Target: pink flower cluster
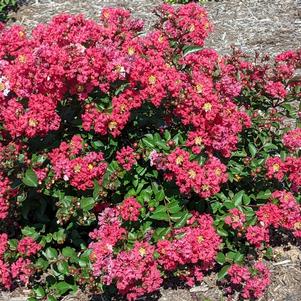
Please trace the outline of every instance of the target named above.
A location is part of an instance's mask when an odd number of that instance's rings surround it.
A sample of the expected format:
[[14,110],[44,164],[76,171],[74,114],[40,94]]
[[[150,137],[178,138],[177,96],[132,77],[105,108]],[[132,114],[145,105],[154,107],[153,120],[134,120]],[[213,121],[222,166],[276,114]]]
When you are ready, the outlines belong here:
[[19,241],[17,248],[17,250],[20,254],[30,257],[28,256],[34,255],[39,251],[41,250],[42,246],[34,241],[34,239],[30,237],[25,237]]
[[120,215],[124,221],[137,221],[139,217],[140,213],[140,209],[143,207],[137,202],[136,198],[130,197],[123,201],[121,205],[119,205],[119,209]]
[[10,205],[10,201],[12,200],[14,196],[16,196],[17,191],[12,189],[10,185],[11,185],[11,183],[9,179],[1,172],[0,173],[0,220],[4,219],[7,217]]
[[[192,126],[193,129],[188,134],[186,145],[190,147],[195,154],[199,154],[203,150],[213,153],[218,152],[225,157],[229,157],[236,148],[238,140],[238,135],[245,127],[249,127],[251,123],[247,114],[238,108],[233,99],[240,94],[242,87],[241,83],[237,79],[237,75],[233,66],[224,59],[219,57],[217,53],[212,50],[205,49],[186,56],[179,61],[185,70],[190,72],[185,74],[185,84],[179,96],[174,103],[174,113],[179,116],[184,126]],[[219,71],[220,76],[215,79],[213,73]]]
[[165,20],[162,24],[162,30],[167,34],[170,39],[173,39],[180,43],[184,45],[188,43],[195,45],[203,46],[205,40],[209,32],[213,29],[208,19],[206,10],[202,7],[193,3],[191,3],[184,6],[180,6],[177,8],[167,4],[162,5],[161,9],[159,11],[162,19]]
[[159,288],[163,280],[161,274],[165,272],[173,272],[185,279],[188,284],[193,285],[195,281],[201,281],[204,272],[213,267],[215,262],[215,258],[221,243],[221,239],[217,234],[213,226],[213,219],[208,215],[200,215],[194,212],[192,218],[188,221],[189,225],[180,229],[175,229],[168,237],[158,241],[156,244],[152,245],[148,242],[136,242],[132,248],[115,254],[114,249],[125,238],[127,231],[122,227],[121,218],[124,211],[111,208],[106,208],[99,216],[99,228],[90,233],[90,237],[95,241],[90,244],[92,251],[91,257],[93,264],[93,272],[96,277],[100,277],[105,284],[116,283],[118,290],[121,294],[126,296],[128,300],[134,300],[143,294],[153,292]]
[[268,245],[270,237],[268,228],[265,227],[261,225],[256,225],[254,226],[249,226],[246,231],[246,238],[248,242],[252,245],[257,248],[261,248],[263,245],[264,244]]
[[4,259],[4,254],[9,251],[8,236],[6,233],[0,234],[0,285],[9,290],[17,280],[21,281],[23,284],[28,285],[30,276],[32,276],[34,272],[30,258],[25,258],[36,254],[42,247],[37,243],[30,237],[26,237],[20,240],[17,246],[17,251],[22,255],[15,260],[10,260],[6,255]]
[[278,180],[278,181],[282,181],[286,175],[288,179],[291,182],[293,191],[298,191],[301,185],[301,158],[299,157],[290,157],[290,156],[283,160],[281,158],[277,157],[268,158],[265,163],[267,172],[267,177],[270,178],[274,178]]
[[118,162],[125,170],[129,171],[133,168],[132,167],[136,162],[136,156],[134,151],[131,147],[127,146],[120,149],[120,151],[118,151],[116,155],[116,159]]
[[227,181],[226,166],[220,162],[220,160],[215,157],[211,156],[204,165],[201,166],[197,161],[190,161],[190,153],[177,147],[174,151],[167,156],[167,162],[165,163],[165,167],[170,173],[165,175],[168,180],[174,179],[181,192],[187,194],[193,192],[197,193],[200,197],[205,198],[212,196],[220,191],[220,186]]
[[128,300],[133,300],[142,295],[153,291],[159,289],[162,282],[161,276],[154,258],[154,252],[155,248],[146,242],[142,243],[136,242],[133,249],[126,251],[121,251],[115,257],[113,247],[126,235],[126,231],[121,224],[121,214],[115,209],[111,208],[107,208],[100,214],[98,222],[99,228],[90,233],[90,237],[97,241],[90,244],[92,251],[91,257],[93,264],[93,272],[95,276],[100,277],[104,283],[108,285],[115,282],[120,293],[127,296]]
[[283,138],[283,143],[288,149],[292,151],[296,151],[300,149],[301,147],[301,128],[297,128],[293,130],[291,130],[284,135]]
[[272,226],[275,228],[283,228],[292,231],[296,237],[301,237],[301,207],[291,192],[283,191],[275,191],[272,195],[271,199],[277,202],[275,203],[269,203],[260,207],[260,208],[256,213],[258,220],[266,227]]
[[265,91],[270,95],[275,98],[279,98],[282,99],[286,97],[287,93],[287,92],[283,83],[279,82],[268,82],[265,87]]
[[154,256],[155,247],[150,245],[148,242],[135,242],[133,249],[126,251],[122,251],[112,260],[110,272],[106,278],[106,284],[116,283],[116,287],[121,294],[126,296],[128,300],[136,300],[140,296],[158,290],[163,280],[160,272],[158,268],[158,264],[155,259]]
[[229,268],[228,272],[229,286],[227,289],[227,293],[233,294],[236,290],[240,292],[240,296],[245,299],[249,299],[258,298],[262,297],[267,287],[270,283],[270,273],[268,269],[263,262],[259,261],[249,268],[235,264],[234,264]]
[[245,236],[248,242],[252,245],[257,248],[261,248],[265,245],[268,246],[270,239],[269,231],[271,227],[275,229],[285,229],[291,231],[295,237],[301,237],[301,207],[291,192],[283,191],[274,191],[271,197],[271,201],[261,206],[256,212],[258,222],[256,225],[247,227],[246,231]]
[[213,219],[208,215],[199,215],[198,213],[194,213],[193,217],[188,222],[189,226],[174,230],[170,236],[172,240],[164,239],[158,241],[156,249],[159,255],[158,262],[166,271],[177,271],[187,283],[188,285],[193,286],[196,281],[201,281],[203,276],[203,272],[213,267],[215,262],[215,258],[221,243],[221,239],[217,234],[213,226]]
[[228,214],[225,218],[225,223],[230,226],[231,226],[232,229],[237,230],[243,230],[245,221],[246,221],[246,217],[244,213],[238,209],[236,208],[234,208],[229,210],[229,216]]
[[70,181],[70,184],[78,189],[84,190],[94,187],[94,180],[96,180],[100,183],[102,183],[103,176],[106,170],[107,165],[104,161],[103,153],[99,152],[92,152],[84,153],[83,142],[82,138],[79,136],[73,136],[70,143],[62,142],[58,148],[54,149],[48,154],[55,173],[55,180],[62,179],[65,181]]

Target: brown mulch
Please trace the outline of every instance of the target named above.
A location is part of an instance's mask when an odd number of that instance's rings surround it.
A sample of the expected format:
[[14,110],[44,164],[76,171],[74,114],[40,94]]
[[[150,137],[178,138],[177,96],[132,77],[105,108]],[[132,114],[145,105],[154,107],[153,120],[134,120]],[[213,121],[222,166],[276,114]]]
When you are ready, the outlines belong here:
[[[273,55],[285,50],[301,48],[301,7],[298,11],[297,1],[293,0],[222,0],[218,2],[212,1],[205,4],[215,29],[206,43],[206,47],[211,47],[222,53],[229,53],[231,44],[240,47],[243,51],[250,52],[259,51]],[[10,14],[15,19],[9,23],[23,24],[30,29],[39,23],[49,21],[51,17],[59,13],[83,13],[90,18],[97,19],[100,13],[101,8],[106,6],[123,7],[130,9],[135,17],[144,19],[146,26],[146,30],[150,28],[157,18],[151,13],[157,5],[161,4],[162,0],[91,0],[87,1],[79,0],[22,0],[23,4],[18,11]],[[272,271],[272,283],[262,301],[301,301],[301,249],[295,246],[279,247],[273,249],[277,255],[274,262],[270,263]],[[221,291],[216,285],[213,274],[210,277],[206,277],[201,285],[190,290],[181,288],[177,289],[162,289],[159,301],[220,301],[225,300]],[[0,301],[26,301],[21,292],[15,292],[11,294],[0,292]],[[69,299],[80,301],[87,300],[87,296],[79,295]]]
[[[209,38],[206,44],[207,47],[211,47],[217,50],[221,53],[226,53],[230,51],[230,45],[234,45],[248,52],[260,51],[272,55],[288,49],[293,49],[301,47],[301,18],[298,14],[301,10],[301,2],[298,11],[298,5],[296,0],[223,0],[219,1],[211,1],[204,4],[214,25],[214,31]],[[146,31],[155,22],[156,18],[152,12],[155,8],[163,2],[162,0],[91,0],[87,1],[79,0],[23,0],[24,3],[16,13],[11,13],[11,15],[17,23],[25,25],[29,28],[33,28],[37,23],[49,21],[52,16],[62,12],[75,14],[80,13],[84,13],[87,17],[97,19],[100,14],[101,8],[109,6],[114,7],[123,7],[132,11],[134,16],[138,18],[142,18],[146,24]]]

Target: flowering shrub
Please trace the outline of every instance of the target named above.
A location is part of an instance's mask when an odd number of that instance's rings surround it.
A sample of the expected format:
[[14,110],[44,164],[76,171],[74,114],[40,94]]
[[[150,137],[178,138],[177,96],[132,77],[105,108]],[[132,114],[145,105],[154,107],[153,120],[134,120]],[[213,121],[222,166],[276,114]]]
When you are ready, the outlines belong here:
[[251,58],[237,51],[227,56],[221,56],[213,50],[203,48],[204,41],[212,29],[205,10],[195,3],[175,8],[165,5],[158,9],[159,20],[153,31],[141,36],[143,22],[132,19],[128,11],[121,9],[103,9],[99,23],[86,19],[82,16],[60,15],[47,24],[40,24],[28,36],[20,25],[0,29],[0,256],[0,285],[7,290],[21,284],[33,287],[31,300],[42,299],[55,300],[78,289],[93,293],[114,292],[132,300],[159,289],[166,278],[177,277],[191,286],[202,280],[204,275],[214,269],[219,271],[218,277],[230,295],[239,291],[242,298],[260,298],[269,283],[269,272],[263,261],[271,256],[271,239],[274,234],[289,233],[296,241],[301,235],[300,187],[301,183],[300,134],[299,110],[296,102],[300,101],[301,85],[292,79],[294,72],[301,60],[301,51],[289,51],[279,55],[272,61],[267,56]]

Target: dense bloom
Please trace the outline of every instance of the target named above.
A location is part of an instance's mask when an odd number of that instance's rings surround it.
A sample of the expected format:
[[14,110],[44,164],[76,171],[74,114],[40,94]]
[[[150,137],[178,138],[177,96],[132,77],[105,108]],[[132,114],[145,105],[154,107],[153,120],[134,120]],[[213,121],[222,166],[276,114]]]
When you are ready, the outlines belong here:
[[65,181],[69,181],[72,186],[76,187],[81,190],[85,190],[89,188],[93,188],[94,184],[93,180],[97,180],[100,184],[102,182],[103,176],[106,170],[107,165],[104,161],[104,155],[100,152],[89,152],[81,155],[82,147],[82,142],[81,138],[75,136],[69,144],[62,142],[59,147],[60,148],[53,149],[49,155],[49,157],[54,169],[56,179],[62,179]]
[[283,137],[283,142],[286,147],[293,151],[295,151],[301,148],[301,128],[297,128],[286,133]]
[[142,206],[137,202],[135,198],[131,197],[126,199],[125,199],[121,205],[119,207],[120,216],[121,216],[123,220],[128,221],[137,221],[140,213],[140,209]]
[[245,214],[243,212],[236,208],[234,208],[229,210],[229,216],[228,214],[225,218],[225,223],[232,227],[233,229],[237,229],[238,230],[242,229],[243,225],[246,220]]
[[[82,261],[69,260],[67,280],[88,290],[114,285],[120,293],[130,301],[159,289],[163,279],[173,274],[193,287],[220,261],[219,255],[235,248],[243,255],[260,255],[269,244],[269,234],[283,230],[301,238],[301,211],[298,194],[301,186],[300,129],[296,128],[287,132],[286,115],[293,116],[296,108],[287,104],[300,100],[300,83],[292,78],[296,68],[301,65],[301,51],[288,51],[277,56],[273,65],[266,56],[256,56],[254,61],[240,51],[233,49],[233,54],[222,56],[212,49],[202,49],[212,28],[205,9],[196,3],[178,6],[162,5],[157,11],[157,24],[143,35],[143,22],[132,18],[129,10],[114,8],[104,8],[98,21],[88,20],[82,15],[61,14],[45,24],[40,24],[27,34],[22,26],[0,27],[0,229],[5,232],[0,234],[0,286],[9,290],[20,284],[28,284],[36,266],[43,266],[44,251],[36,264],[35,257],[45,244],[55,248],[63,241],[54,236],[65,229],[69,239],[65,240],[59,259],[63,259],[71,246]],[[269,282],[269,272],[262,262],[250,262],[250,267],[232,264],[226,277],[230,282],[229,294],[240,290],[240,297],[249,299],[260,298]],[[244,192],[241,204],[232,209],[231,193]],[[36,239],[22,235],[32,232],[31,225],[37,232]],[[220,238],[225,230],[230,233],[224,241]],[[87,233],[96,219],[97,228]],[[88,249],[83,241],[90,235]],[[84,257],[88,254],[91,261],[86,265]]]
[[118,151],[116,155],[116,159],[121,165],[125,170],[130,171],[132,167],[136,162],[136,157],[134,151],[131,147],[127,146],[120,149],[120,151]]
[[281,159],[282,158],[276,157],[272,157],[274,158],[269,158],[267,159],[265,164],[267,169],[267,177],[270,178],[275,178],[279,181],[281,181],[283,178],[286,171],[285,165]]
[[19,241],[17,248],[17,251],[22,254],[28,256],[35,255],[42,247],[41,245],[37,243],[30,237],[25,237]]
[[157,246],[157,251],[160,255],[158,262],[166,270],[172,271],[183,265],[194,264],[199,264],[199,272],[201,273],[209,269],[214,265],[215,257],[219,248],[221,241],[212,225],[213,221],[211,217],[207,215],[201,215],[195,214],[190,221],[191,226],[184,227],[178,230],[175,230],[172,236],[175,239],[169,240],[166,239],[158,241]]
[[272,96],[272,97],[279,98],[283,98],[287,95],[287,91],[285,90],[285,86],[280,82],[268,82],[265,87],[266,92]]
[[16,190],[13,190],[10,185],[11,183],[9,179],[2,173],[0,171],[0,220],[6,218],[8,214],[9,206],[10,205],[9,202],[11,198],[15,196],[16,192]]
[[220,160],[215,157],[210,157],[202,167],[197,161],[190,161],[190,155],[188,151],[178,148],[167,156],[166,169],[170,171],[177,184],[179,188],[182,193],[189,193],[193,191],[203,198],[209,197],[219,192],[221,185],[227,181],[226,166],[220,162]]
[[246,233],[246,237],[249,243],[253,245],[257,248],[261,248],[264,243],[268,244],[269,242],[269,232],[267,228],[260,226],[254,225],[256,226],[249,226],[247,229]]
[[241,291],[240,294],[244,299],[257,298],[262,297],[267,287],[270,283],[270,273],[266,266],[260,261],[258,261],[250,268],[242,266],[235,264],[231,265],[228,271],[229,284],[230,286],[228,291],[231,293],[235,293],[235,290]]
[[112,260],[111,265],[111,269],[106,278],[106,283],[109,284],[115,281],[117,288],[122,295],[126,295],[128,300],[134,300],[143,295],[159,289],[163,280],[158,269],[158,265],[154,258],[154,252],[155,248],[147,243],[136,242],[133,249],[129,251],[123,251],[118,254],[115,259]]

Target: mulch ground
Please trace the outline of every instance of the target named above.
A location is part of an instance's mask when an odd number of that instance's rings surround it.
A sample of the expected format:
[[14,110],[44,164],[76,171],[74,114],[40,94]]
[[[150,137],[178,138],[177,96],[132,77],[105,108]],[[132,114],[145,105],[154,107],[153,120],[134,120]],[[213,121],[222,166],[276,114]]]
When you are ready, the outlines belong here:
[[[205,4],[215,29],[205,45],[217,50],[221,53],[229,53],[232,45],[239,47],[244,51],[252,53],[258,51],[274,55],[285,50],[301,48],[301,2],[299,8],[296,0],[220,0],[219,2],[211,1]],[[95,19],[99,17],[101,8],[108,6],[119,7],[124,7],[132,11],[134,16],[145,21],[147,31],[157,19],[151,12],[163,1],[157,0],[91,0],[87,1],[79,0],[35,0],[29,1],[23,0],[20,9],[16,12],[10,14],[13,19],[9,24],[17,23],[22,24],[30,29],[40,22],[47,22],[55,15],[62,12],[75,14],[84,13],[87,17]],[[274,251],[276,255],[275,260],[269,263],[272,271],[272,283],[262,301],[301,301],[301,247],[288,245],[275,247]],[[221,289],[217,287],[214,275],[206,278],[201,285],[190,290],[186,288],[165,288],[160,291],[159,301],[220,301],[225,300]],[[20,290],[11,294],[0,292],[0,301],[26,301],[26,291]],[[80,293],[78,296],[68,296],[63,300],[85,301],[89,299]],[[102,297],[98,300],[109,301]]]
[[[255,50],[273,55],[285,50],[301,47],[301,2],[298,10],[298,5],[296,0],[220,0],[219,2],[211,1],[204,4],[208,11],[215,28],[206,44],[207,47],[211,47],[217,50],[221,53],[226,53],[231,51],[230,45],[234,45],[248,52],[254,52]],[[100,14],[101,8],[108,6],[115,7],[124,7],[132,11],[134,16],[143,19],[146,24],[146,29],[149,29],[156,19],[152,12],[156,7],[162,3],[162,0],[91,0],[87,1],[79,0],[22,0],[23,4],[17,12],[11,14],[16,23],[22,24],[30,28],[41,22],[45,22],[51,19],[52,16],[62,12],[75,14],[78,13],[83,13],[90,18],[97,19]]]

